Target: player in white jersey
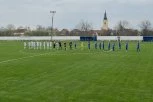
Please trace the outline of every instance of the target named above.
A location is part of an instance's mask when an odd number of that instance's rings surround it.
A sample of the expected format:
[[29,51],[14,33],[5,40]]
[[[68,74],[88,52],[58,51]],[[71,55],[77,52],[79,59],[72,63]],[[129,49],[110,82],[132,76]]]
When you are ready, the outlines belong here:
[[26,41],[25,43],[24,41],[24,49],[26,49],[27,45]]
[[43,45],[45,51],[46,48],[46,42],[44,40]]
[[30,49],[32,49],[32,41],[30,41]]
[[36,45],[37,51],[39,48],[39,42],[37,40]]
[[32,48],[35,49],[35,42],[33,40],[32,44]]
[[32,40],[31,45],[32,49],[34,49],[34,42]]
[[49,51],[50,44],[47,40],[46,44],[47,42],[47,48]]
[[28,45],[29,49],[31,49],[31,42],[29,40]]
[[56,42],[56,47],[57,51],[59,48],[59,44],[60,43]]
[[34,41],[34,49],[36,49],[36,41]]
[[35,49],[35,42],[33,40],[33,49]]
[[52,49],[52,42],[48,42],[50,43],[50,49]]
[[39,42],[39,45],[41,51],[42,46],[42,42]]
[[37,49],[37,42],[35,40],[35,49]]

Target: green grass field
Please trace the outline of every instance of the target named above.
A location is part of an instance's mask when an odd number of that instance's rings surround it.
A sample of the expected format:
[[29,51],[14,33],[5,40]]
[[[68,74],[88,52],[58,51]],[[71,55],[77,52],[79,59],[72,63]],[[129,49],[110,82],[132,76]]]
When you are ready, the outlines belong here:
[[93,49],[89,51],[86,47],[83,51],[79,48],[75,50],[61,51],[53,50],[49,51],[45,50],[23,50],[23,42],[11,41],[0,41],[0,102],[153,102],[153,43],[141,43],[141,52],[139,53],[136,52],[136,42],[129,42],[129,51],[127,52],[125,51],[124,42],[122,44],[122,51],[116,49],[116,52],[108,51],[97,50]]

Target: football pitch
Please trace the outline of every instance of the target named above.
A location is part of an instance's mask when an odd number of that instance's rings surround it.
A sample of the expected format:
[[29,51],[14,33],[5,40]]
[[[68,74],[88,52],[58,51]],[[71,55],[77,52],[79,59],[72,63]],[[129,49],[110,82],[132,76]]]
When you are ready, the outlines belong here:
[[[136,50],[136,42],[129,42],[129,50],[127,53],[125,50],[125,42],[122,42],[122,48],[123,49],[119,50],[117,44],[115,47],[115,51],[105,51],[98,49],[94,49],[93,42],[91,50],[88,50],[86,41],[85,45],[83,49],[80,48],[80,42],[77,42],[77,49],[70,50],[69,47],[67,51],[54,49],[50,50],[31,50],[23,48],[23,42],[19,41],[0,41],[0,102],[153,102],[153,43],[149,43],[141,42],[141,52],[137,53]],[[107,48],[107,44],[105,47]]]

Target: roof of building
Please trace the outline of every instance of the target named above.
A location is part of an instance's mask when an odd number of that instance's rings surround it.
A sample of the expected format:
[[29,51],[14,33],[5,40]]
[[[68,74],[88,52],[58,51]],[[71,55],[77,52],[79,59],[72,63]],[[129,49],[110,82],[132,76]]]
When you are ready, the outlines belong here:
[[107,14],[105,10],[104,16],[104,20],[107,20]]

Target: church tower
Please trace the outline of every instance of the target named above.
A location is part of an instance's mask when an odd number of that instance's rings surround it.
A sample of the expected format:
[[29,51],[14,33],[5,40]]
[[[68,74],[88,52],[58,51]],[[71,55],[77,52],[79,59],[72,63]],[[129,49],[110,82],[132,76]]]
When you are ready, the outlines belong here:
[[106,12],[105,10],[103,23],[102,30],[106,30],[106,32],[109,28],[108,27],[108,21]]

